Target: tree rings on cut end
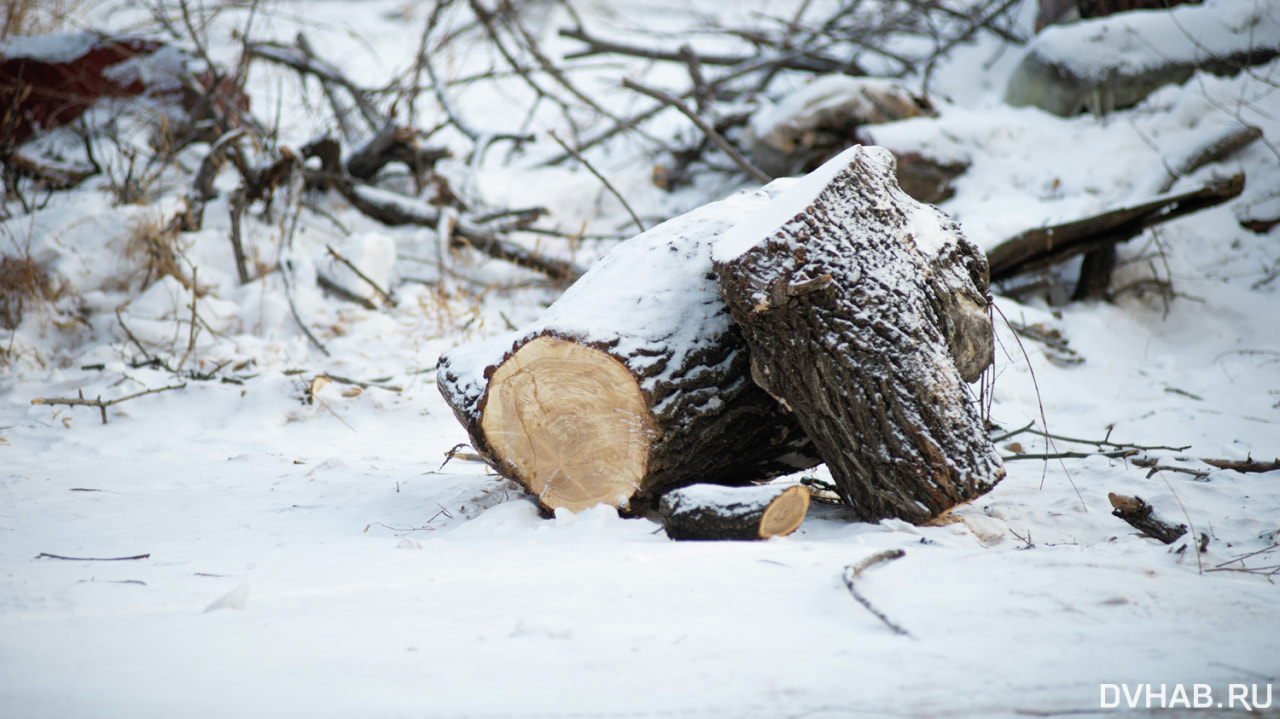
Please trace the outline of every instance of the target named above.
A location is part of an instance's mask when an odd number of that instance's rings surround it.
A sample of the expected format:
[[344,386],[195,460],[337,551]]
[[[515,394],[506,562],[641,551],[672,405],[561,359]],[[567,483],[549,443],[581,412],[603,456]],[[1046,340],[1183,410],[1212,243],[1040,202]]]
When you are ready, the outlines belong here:
[[759,525],[759,533],[762,540],[775,536],[785,536],[795,531],[804,522],[810,502],[810,494],[807,488],[798,484],[785,490],[765,509]]
[[525,486],[549,509],[563,507],[575,512],[601,503],[626,508],[646,473],[652,432],[647,404],[634,376],[621,362],[601,351],[549,336],[541,336],[526,343],[494,370],[480,424],[493,451]]

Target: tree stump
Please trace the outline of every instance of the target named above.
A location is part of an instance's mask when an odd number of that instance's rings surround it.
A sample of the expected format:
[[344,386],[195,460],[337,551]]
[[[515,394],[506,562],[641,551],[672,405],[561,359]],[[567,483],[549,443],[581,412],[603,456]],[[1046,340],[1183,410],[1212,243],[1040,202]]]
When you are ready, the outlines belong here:
[[576,511],[602,502],[637,513],[670,489],[699,482],[740,485],[813,466],[821,461],[796,421],[751,380],[747,346],[719,298],[710,258],[711,243],[740,219],[764,205],[787,180],[760,190],[708,205],[667,222],[617,246],[560,297],[532,327],[490,342],[458,348],[441,357],[438,385],[477,449],[499,473],[527,487],[545,511],[561,507]]
[[966,393],[965,381],[975,379],[991,361],[992,335],[987,311],[986,259],[939,210],[910,200],[896,185],[893,155],[882,148],[853,146],[781,194],[751,221],[738,225],[718,241],[712,253],[721,295],[743,332],[751,351],[753,378],[795,415],[824,458],[842,495],[859,518],[870,521],[892,516],[918,523],[984,493],[1004,476],[1003,466],[985,432],[981,418]]
[[729,487],[699,484],[673,490],[662,497],[658,506],[658,513],[667,535],[675,540],[758,540],[792,533],[803,523],[810,501],[808,489],[798,485],[782,487],[768,485],[748,487]]

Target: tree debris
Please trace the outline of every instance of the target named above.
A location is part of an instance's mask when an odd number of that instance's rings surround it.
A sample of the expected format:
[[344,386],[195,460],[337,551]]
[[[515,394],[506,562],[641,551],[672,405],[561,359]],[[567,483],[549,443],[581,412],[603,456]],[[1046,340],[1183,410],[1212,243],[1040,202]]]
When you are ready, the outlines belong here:
[[809,505],[810,496],[807,488],[799,485],[785,486],[725,487],[714,485],[698,484],[672,490],[661,497],[657,511],[665,531],[670,538],[678,540],[758,540],[791,534],[802,524]]
[[874,606],[866,596],[862,594],[857,585],[857,581],[865,570],[877,564],[905,557],[905,550],[895,549],[877,553],[855,564],[849,565],[845,568],[843,579],[846,586],[853,598],[896,634],[903,636],[911,636],[909,632],[900,625],[890,619],[881,611]]
[[1108,498],[1113,508],[1112,514],[1145,534],[1166,544],[1171,544],[1187,532],[1186,524],[1171,525],[1156,516],[1152,507],[1139,497],[1109,493]]
[[103,400],[100,396],[93,399],[85,399],[82,391],[78,398],[36,398],[31,400],[31,405],[56,405],[97,407],[100,411],[102,424],[108,424],[107,407],[147,395],[167,391],[182,389],[186,387],[186,383],[149,389],[121,397],[108,400]]

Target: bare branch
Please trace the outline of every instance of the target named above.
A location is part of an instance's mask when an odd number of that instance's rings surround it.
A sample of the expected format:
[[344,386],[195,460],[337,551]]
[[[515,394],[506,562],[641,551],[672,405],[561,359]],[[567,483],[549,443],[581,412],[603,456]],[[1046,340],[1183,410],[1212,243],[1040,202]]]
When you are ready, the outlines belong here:
[[573,149],[557,136],[555,132],[551,130],[550,135],[554,141],[577,160],[593,175],[600,180],[607,190],[617,198],[632,219],[640,232],[644,232],[645,228],[641,220],[625,199],[608,180],[589,163],[580,153]]
[[100,409],[102,424],[108,424],[106,408],[139,397],[166,391],[182,389],[186,387],[186,383],[150,389],[125,396],[104,401],[100,396],[93,399],[84,399],[82,391],[80,396],[76,398],[36,398],[31,400],[32,405],[92,406]]
[[623,86],[651,97],[678,110],[692,121],[706,137],[727,155],[735,165],[753,179],[762,184],[768,183],[772,178],[753,165],[745,158],[709,124],[680,100],[664,92],[641,85],[628,78],[623,78]]

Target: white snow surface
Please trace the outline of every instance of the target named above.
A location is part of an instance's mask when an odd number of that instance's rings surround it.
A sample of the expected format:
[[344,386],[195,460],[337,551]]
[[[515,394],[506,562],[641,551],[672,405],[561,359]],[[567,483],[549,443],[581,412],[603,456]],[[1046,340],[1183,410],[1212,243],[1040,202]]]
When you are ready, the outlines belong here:
[[70,32],[28,36],[14,36],[0,40],[0,58],[9,59],[21,58],[37,60],[50,63],[66,63],[82,56],[102,39],[101,35],[90,32]]
[[[1014,337],[999,315],[992,420],[1008,431],[1046,420],[1052,433],[1094,442],[1053,441],[1025,433],[997,442],[1002,454],[1116,449],[1100,440],[1154,446],[1134,457],[1007,461],[1008,478],[942,526],[849,522],[836,507],[816,503],[796,534],[756,543],[672,543],[650,519],[623,519],[604,507],[542,519],[531,500],[477,463],[444,455],[467,438],[435,388],[432,369],[444,350],[534,324],[556,294],[521,271],[469,254],[456,261],[466,280],[439,271],[438,237],[426,227],[382,227],[329,196],[320,215],[304,212],[291,247],[280,247],[280,224],[247,214],[243,234],[252,259],[267,265],[283,252],[296,310],[330,353],[324,356],[298,329],[279,272],[240,286],[227,236],[232,171],[221,175],[202,230],[179,238],[184,259],[198,269],[200,329],[191,342],[191,292],[171,277],[142,288],[146,253],[128,252],[135,229],[171,218],[188,183],[158,182],[151,204],[116,205],[102,177],[0,224],[0,250],[29,256],[69,290],[60,300],[29,303],[19,327],[0,336],[0,715],[7,717],[503,717],[935,717],[1108,716],[1106,685],[1166,687],[1164,702],[1203,683],[1222,709],[1152,708],[1148,716],[1248,716],[1227,698],[1233,684],[1265,700],[1280,690],[1280,588],[1263,573],[1280,564],[1279,477],[1210,468],[1197,458],[1272,460],[1280,451],[1280,228],[1258,235],[1236,223],[1273,207],[1280,182],[1280,61],[1228,78],[1201,75],[1104,119],[1057,117],[1000,102],[1016,54],[983,33],[931,75],[940,117],[883,127],[895,147],[946,148],[973,163],[943,207],[984,248],[1029,227],[1069,220],[1141,198],[1153,175],[1213,130],[1246,121],[1264,129],[1266,140],[1177,181],[1178,192],[1215,176],[1246,172],[1246,192],[1230,203],[1171,222],[1122,246],[1116,289],[1155,277],[1172,280],[1176,297],[1123,292],[1114,303],[1057,305],[995,298],[1008,320],[1059,330],[1085,362],[1063,365],[1044,344]],[[290,42],[303,23],[320,53],[372,88],[410,67],[429,7],[395,0],[317,0],[266,5],[253,25],[259,38]],[[616,234],[631,220],[584,169],[538,165],[559,147],[541,135],[525,157],[498,143],[480,159],[441,165],[478,206],[546,205],[565,231]],[[740,189],[713,172],[672,196],[650,186],[653,157],[639,139],[589,156],[645,217],[672,216]],[[624,28],[692,28],[705,12],[745,25],[756,11],[791,18],[798,3],[574,2],[584,20],[641,43]],[[254,65],[249,88],[256,109],[279,108],[282,139],[297,148],[325,125],[319,87],[302,103],[296,76]],[[393,286],[399,304],[372,311],[322,294],[314,278],[335,272],[326,244]],[[450,87],[459,108],[487,128],[515,128],[528,93],[516,79],[501,93],[479,83]],[[1206,542],[1157,543],[1109,514],[1108,492],[1138,496]],[[906,555],[863,571],[857,589],[911,636],[898,636],[852,598],[842,579],[845,568],[887,549]],[[622,114],[648,106],[617,87],[617,65],[574,75]],[[81,21],[108,31],[135,27],[147,14],[134,4],[88,3]],[[214,59],[234,60],[247,9],[228,8],[208,30]],[[545,4],[537,29],[552,54],[576,47],[554,33],[572,22],[559,4]],[[114,398],[183,384],[107,407],[104,425],[97,408],[31,404],[37,398]],[[547,238],[540,249],[587,263],[613,244],[590,238],[575,246]],[[653,83],[685,88],[686,69],[638,62],[626,66]],[[141,364],[137,343],[181,369],[217,373],[203,381]],[[488,54],[439,58],[451,77],[487,69]],[[693,130],[668,112],[645,127],[658,136]],[[195,145],[176,159],[193,171],[209,148]],[[420,126],[440,123],[439,108],[423,100]],[[549,109],[531,119],[538,133],[562,118]],[[704,33],[713,52],[733,42],[731,35]],[[313,382],[321,372],[374,383]],[[1203,476],[1135,465],[1143,458]],[[464,155],[468,144],[441,132]]]
[[853,146],[843,151],[813,171],[790,184],[775,199],[725,233],[713,245],[710,258],[717,262],[728,262],[766,241],[778,228],[806,209],[821,192],[825,188],[843,172],[848,170],[855,157],[866,155],[871,163],[887,168],[893,161],[892,157],[886,150],[876,147]]

